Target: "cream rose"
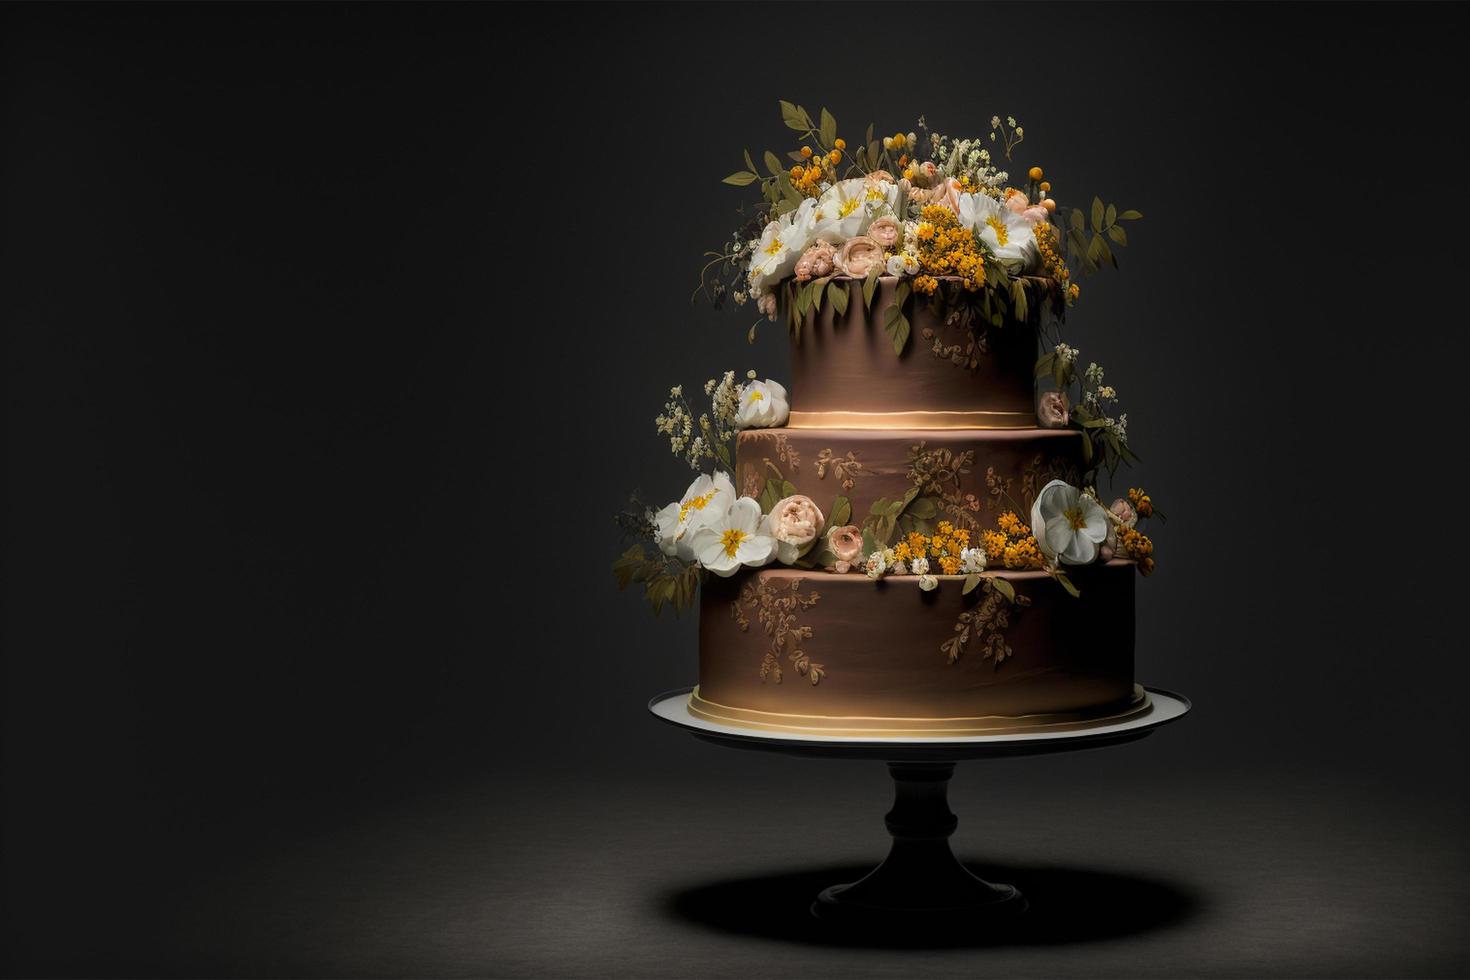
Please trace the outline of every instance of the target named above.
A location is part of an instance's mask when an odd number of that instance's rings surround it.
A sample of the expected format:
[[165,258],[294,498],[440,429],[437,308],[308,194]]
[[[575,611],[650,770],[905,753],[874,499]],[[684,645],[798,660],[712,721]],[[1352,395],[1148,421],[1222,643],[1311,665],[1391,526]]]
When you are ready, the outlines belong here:
[[776,503],[766,517],[763,532],[776,540],[776,559],[784,564],[792,564],[816,539],[817,535],[825,520],[821,511],[809,497],[797,494],[784,498]]
[[1064,392],[1056,391],[1048,391],[1041,395],[1037,410],[1038,420],[1042,428],[1060,428],[1065,427],[1069,424],[1070,416],[1070,408],[1067,396]]
[[872,238],[865,235],[861,235],[845,241],[834,256],[834,265],[836,270],[845,275],[855,278],[864,278],[875,268],[882,268],[884,261],[882,246]]
[[833,272],[834,247],[828,242],[820,241],[806,250],[796,264],[795,273],[798,281],[802,282],[829,275]]
[[887,215],[874,219],[870,224],[866,235],[872,239],[884,250],[889,250],[895,247],[901,235],[901,227],[898,222],[893,216]]
[[861,558],[863,549],[862,530],[852,524],[831,529],[827,535],[827,545],[836,557],[835,571],[846,573]]
[[1114,500],[1109,509],[1119,525],[1130,528],[1136,527],[1138,516],[1134,508],[1128,500],[1121,498]]

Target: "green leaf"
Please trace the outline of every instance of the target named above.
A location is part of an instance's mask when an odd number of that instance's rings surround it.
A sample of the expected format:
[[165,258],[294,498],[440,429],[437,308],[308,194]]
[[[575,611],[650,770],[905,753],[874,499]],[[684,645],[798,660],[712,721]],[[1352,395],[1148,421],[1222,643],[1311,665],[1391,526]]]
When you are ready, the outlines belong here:
[[1122,212],[1119,216],[1120,220],[1136,220],[1142,217],[1141,213],[1136,210],[1130,209]]
[[783,121],[789,128],[801,132],[805,132],[811,128],[809,118],[806,114],[804,109],[790,102],[783,100],[779,100]]
[[875,267],[865,280],[862,287],[865,306],[871,312],[873,297],[879,281],[879,270]]
[[634,544],[623,553],[613,564],[612,569],[617,579],[620,590],[632,582],[641,581],[639,575],[647,563],[645,552],[641,544]]
[[983,581],[983,576],[978,573],[970,573],[965,579],[962,590],[962,595],[967,595],[975,589]]
[[813,280],[809,285],[809,289],[812,299],[812,305],[814,310],[819,313],[821,309],[823,300],[825,296],[824,280]]
[[928,521],[934,519],[938,513],[938,507],[933,497],[919,497],[911,502],[904,511],[907,515],[921,521]]
[[824,147],[831,148],[837,137],[837,124],[835,118],[824,106],[820,111],[820,123],[819,138]]
[[747,171],[737,171],[724,178],[723,183],[735,186],[745,186],[759,179],[757,174]]
[[760,322],[758,319],[750,328],[747,337],[748,343],[752,345],[755,343],[757,330]]
[[1074,208],[1070,210],[1069,221],[1072,230],[1080,233],[1085,230],[1085,220],[1079,208]]
[[781,485],[782,495],[782,499],[797,495],[799,491],[793,484],[788,481],[783,481]]
[[865,527],[863,533],[863,545],[864,557],[872,553],[877,550],[877,543],[869,529]]
[[1045,377],[1053,373],[1053,367],[1057,359],[1057,355],[1054,351],[1046,354],[1037,360],[1034,371],[1034,376],[1038,378]]
[[870,506],[869,516],[875,516],[885,513],[888,509],[890,502],[887,498],[879,498],[873,502]]
[[1084,465],[1090,466],[1094,455],[1094,451],[1093,442],[1090,435],[1084,434],[1082,445]]
[[1110,228],[1116,223],[1117,213],[1115,206],[1111,203],[1106,206],[1104,226]]
[[910,335],[910,323],[897,306],[888,307],[885,317],[884,328],[889,337],[896,355],[902,354]]
[[748,150],[742,150],[744,161],[748,170],[753,173],[758,172],[758,169],[754,163],[750,153]]
[[834,500],[827,522],[829,528],[845,526],[849,524],[851,516],[851,502],[844,496],[837,496]]
[[845,315],[849,301],[849,292],[846,284],[840,284],[833,282],[827,285],[827,293],[831,306],[839,317]]
[[989,580],[990,587],[1000,594],[1013,604],[1016,602],[1016,595],[1014,587],[1005,579],[998,577],[994,577]]
[[1100,233],[1103,229],[1103,223],[1105,215],[1105,209],[1103,203],[1100,198],[1094,197],[1091,208],[1091,222],[1094,231]]
[[1080,592],[1064,572],[1057,570],[1053,574],[1056,579],[1063,587],[1067,592],[1075,598],[1080,596]]
[[1120,245],[1127,246],[1127,237],[1125,229],[1121,226],[1115,225],[1108,228],[1107,235],[1115,242]]
[[786,169],[782,165],[779,159],[772,151],[765,150],[763,159],[769,173],[773,176],[785,173]]
[[758,499],[763,513],[769,514],[776,504],[785,496],[782,492],[782,482],[773,478],[767,478],[762,494]]

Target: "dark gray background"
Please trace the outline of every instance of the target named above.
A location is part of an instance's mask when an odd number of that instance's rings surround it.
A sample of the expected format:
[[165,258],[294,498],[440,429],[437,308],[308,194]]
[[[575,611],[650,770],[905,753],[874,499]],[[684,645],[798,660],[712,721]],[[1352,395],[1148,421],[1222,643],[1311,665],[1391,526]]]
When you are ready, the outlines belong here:
[[[784,6],[761,7],[8,6],[0,10],[0,282],[6,350],[3,966],[8,975],[322,975],[1463,974],[1466,665],[1459,625],[1461,303],[1458,60],[1442,7]],[[809,894],[881,856],[888,780],[876,764],[811,762],[720,751],[655,723],[642,710],[650,694],[694,681],[694,620],[654,619],[607,572],[619,540],[609,518],[632,488],[673,497],[689,479],[651,428],[665,389],[730,368],[786,377],[781,331],[744,343],[749,316],[688,305],[701,251],[725,239],[742,193],[717,183],[747,149],[785,149],[777,98],[832,108],[846,134],[911,127],[915,113],[960,134],[1010,112],[1028,128],[1017,168],[1040,162],[1065,200],[1098,194],[1143,212],[1119,271],[1088,280],[1068,332],[1126,397],[1144,483],[1171,519],[1156,536],[1160,571],[1139,587],[1138,677],[1196,699],[1189,721],[1128,749],[960,767],[956,851],[1027,889],[1037,903],[1028,926],[921,950],[845,946],[804,917]]]

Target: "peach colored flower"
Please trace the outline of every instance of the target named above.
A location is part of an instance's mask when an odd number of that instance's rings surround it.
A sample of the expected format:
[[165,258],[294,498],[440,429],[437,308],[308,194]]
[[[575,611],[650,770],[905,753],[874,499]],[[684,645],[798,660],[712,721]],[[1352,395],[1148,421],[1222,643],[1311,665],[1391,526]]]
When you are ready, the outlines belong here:
[[883,182],[890,183],[894,183],[895,179],[892,174],[885,170],[880,169],[872,171],[865,176],[869,183],[878,183]]
[[845,572],[862,557],[863,550],[862,530],[853,524],[834,528],[828,533],[828,546],[837,558],[836,567],[839,572]]
[[833,270],[834,247],[826,241],[819,241],[807,249],[798,260],[795,269],[795,274],[798,281],[803,282],[831,274]]
[[865,235],[861,235],[847,240],[841,245],[834,258],[834,266],[841,274],[855,278],[865,278],[873,268],[882,268],[884,261],[882,246],[872,238]]
[[1041,426],[1045,428],[1061,428],[1068,425],[1070,417],[1070,406],[1066,393],[1057,391],[1048,391],[1041,395],[1037,410],[1037,415]]
[[895,246],[900,236],[901,229],[897,220],[893,216],[885,215],[874,219],[870,224],[866,235],[871,238],[884,250],[890,250]]
[[930,160],[917,165],[914,169],[917,182],[926,187],[933,187],[939,179],[939,172],[937,166]]
[[958,180],[952,177],[942,180],[931,193],[929,203],[944,206],[957,213],[959,208],[959,197],[961,193],[961,186]]
[[770,292],[761,295],[757,300],[757,308],[759,312],[766,315],[772,321],[776,320],[777,314],[777,302],[774,292]]
[[1138,516],[1131,503],[1122,497],[1114,500],[1109,509],[1113,516],[1117,518],[1119,524],[1126,527],[1133,527],[1137,525]]
[[1005,204],[1012,211],[1031,224],[1047,219],[1048,215],[1047,209],[1039,205],[1031,205],[1025,193],[1009,187],[1006,192]]

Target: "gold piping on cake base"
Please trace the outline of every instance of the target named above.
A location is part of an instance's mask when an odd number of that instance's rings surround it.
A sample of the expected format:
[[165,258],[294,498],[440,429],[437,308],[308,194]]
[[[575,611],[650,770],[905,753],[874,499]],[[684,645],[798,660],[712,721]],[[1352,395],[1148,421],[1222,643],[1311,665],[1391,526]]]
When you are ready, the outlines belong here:
[[986,716],[931,718],[798,715],[732,707],[703,699],[697,686],[690,694],[688,708],[691,715],[711,722],[777,733],[883,738],[910,737],[954,738],[968,736],[1067,731],[1097,727],[1145,715],[1153,709],[1151,699],[1140,685],[1135,684],[1131,698],[1082,711],[1011,716]]
[[792,410],[789,414],[787,428],[796,428],[897,430],[904,429],[1007,429],[1036,428],[1035,413],[1002,411],[938,411],[870,412],[844,411],[809,412]]

